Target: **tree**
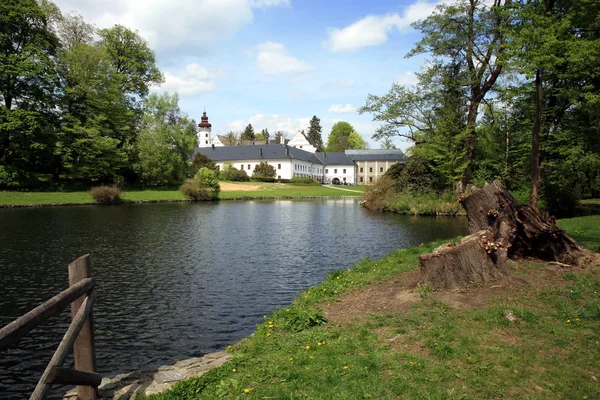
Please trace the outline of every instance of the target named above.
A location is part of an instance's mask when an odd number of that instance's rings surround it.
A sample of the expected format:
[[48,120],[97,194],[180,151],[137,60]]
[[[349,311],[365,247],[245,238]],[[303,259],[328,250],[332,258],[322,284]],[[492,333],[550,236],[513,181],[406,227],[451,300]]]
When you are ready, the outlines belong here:
[[323,141],[321,132],[322,128],[320,124],[320,119],[314,115],[310,121],[310,125],[308,129],[308,139],[313,142],[318,151],[322,151],[324,146],[323,145]]
[[264,140],[268,141],[270,138],[270,133],[269,133],[267,128],[266,128],[262,130],[261,133],[264,138]]
[[260,163],[256,165],[253,171],[253,176],[258,177],[269,177],[274,178],[276,175],[276,170],[274,166],[270,165],[266,162],[260,162]]
[[197,173],[201,168],[207,168],[211,170],[218,171],[218,166],[210,158],[205,155],[201,153],[197,153],[194,157],[191,167],[191,174],[193,175]]
[[63,169],[71,178],[95,181],[104,181],[113,180],[121,168],[125,166],[128,158],[125,150],[121,145],[120,137],[128,135],[131,128],[132,112],[116,78],[117,74],[108,56],[103,48],[83,43],[73,43],[72,47],[60,56],[61,73],[64,83],[64,92],[61,103],[63,112],[62,118],[63,124],[59,134],[55,154],[60,158],[59,172]]
[[162,83],[164,79],[162,74],[155,63],[155,56],[154,51],[149,48],[147,42],[138,34],[121,25],[116,25],[111,28],[98,30],[98,33],[101,39],[100,43],[104,46],[119,76],[121,84],[122,91],[134,96],[145,97],[149,92],[149,86],[156,85]]
[[282,131],[277,131],[275,135],[275,139],[277,143],[277,144],[286,142],[285,141],[285,133]]
[[366,149],[367,145],[363,138],[355,131],[351,124],[343,121],[335,123],[328,138],[326,150],[328,152],[341,152],[347,149]]
[[54,106],[56,102],[56,94],[59,83],[54,61],[58,46],[58,40],[48,26],[49,16],[34,0],[8,0],[0,2],[0,98],[2,102],[0,106],[0,169],[30,170],[34,167],[46,164],[52,153],[53,144]]
[[96,30],[94,26],[84,21],[83,17],[79,14],[74,12],[62,17],[58,24],[58,35],[63,49],[70,50],[74,45],[79,43],[92,44],[94,35]]
[[480,105],[494,86],[505,64],[507,41],[507,32],[511,22],[509,10],[513,0],[494,0],[490,8],[483,0],[460,0],[453,4],[437,6],[437,11],[425,19],[412,25],[424,35],[408,56],[429,53],[433,56],[433,63],[443,67],[457,65],[466,69],[464,74],[459,74],[461,86],[465,87],[468,107],[466,114],[464,168],[462,175],[455,183],[456,190],[461,192],[470,176],[477,146],[476,123]]
[[171,184],[181,181],[185,176],[187,169],[187,163],[192,154],[196,140],[195,125],[188,115],[180,111],[178,104],[178,94],[171,95],[165,93],[160,95],[152,93],[144,102],[144,115],[142,119],[140,132],[136,147],[139,160],[136,164],[135,168],[143,182],[149,185],[156,186]]
[[237,144],[238,140],[238,136],[235,132],[231,131],[228,131],[221,139],[221,140],[225,146],[232,146]]
[[393,143],[391,138],[387,137],[388,138],[384,138],[381,142],[381,149],[397,149],[397,148],[394,143]]
[[256,138],[256,136],[253,128],[251,124],[248,124],[246,128],[244,130],[241,135],[241,140],[255,140]]

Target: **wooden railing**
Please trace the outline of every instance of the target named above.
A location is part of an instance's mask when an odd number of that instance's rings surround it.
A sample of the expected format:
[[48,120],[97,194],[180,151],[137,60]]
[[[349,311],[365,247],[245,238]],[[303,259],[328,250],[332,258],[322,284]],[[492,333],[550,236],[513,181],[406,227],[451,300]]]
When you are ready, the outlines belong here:
[[[30,399],[42,399],[53,384],[64,384],[77,385],[77,395],[82,400],[95,400],[97,396],[97,388],[101,382],[101,375],[95,373],[96,363],[92,310],[96,295],[95,281],[91,276],[89,254],[81,257],[68,265],[70,287],[1,329],[0,330],[0,352],[17,342],[32,330],[59,313],[70,304],[71,308],[72,321],[68,329],[40,379]],[[62,365],[71,347],[73,347],[75,369],[63,368]]]

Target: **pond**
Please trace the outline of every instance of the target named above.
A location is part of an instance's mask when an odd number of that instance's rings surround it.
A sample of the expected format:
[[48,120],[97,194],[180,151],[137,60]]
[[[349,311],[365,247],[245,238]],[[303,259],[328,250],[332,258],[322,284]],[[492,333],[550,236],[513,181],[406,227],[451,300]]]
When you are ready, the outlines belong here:
[[[350,267],[363,257],[380,258],[395,249],[409,247],[435,239],[455,237],[467,233],[466,218],[411,217],[371,212],[360,207],[355,199],[306,201],[253,201],[198,204],[172,203],[133,205],[0,209],[0,327],[5,325],[67,287],[67,264],[85,253],[91,253],[93,273],[99,284],[97,302],[94,308],[98,370],[105,376],[162,365],[220,350],[252,333],[265,314],[277,307],[288,305],[299,291],[321,281],[330,271]],[[31,392],[69,324],[70,314],[66,311],[28,335],[19,345],[0,354],[0,398],[23,398]]]

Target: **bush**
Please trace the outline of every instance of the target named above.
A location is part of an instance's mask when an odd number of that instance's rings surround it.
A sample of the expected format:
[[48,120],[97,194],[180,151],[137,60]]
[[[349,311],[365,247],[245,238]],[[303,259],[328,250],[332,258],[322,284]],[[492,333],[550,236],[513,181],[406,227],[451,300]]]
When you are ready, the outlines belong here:
[[180,187],[180,191],[187,197],[196,201],[204,201],[217,199],[220,192],[220,185],[218,181],[217,173],[209,168],[203,167],[196,174],[193,179],[189,179]]
[[277,180],[273,177],[259,176],[255,176],[253,175],[251,179],[252,181],[265,182],[271,182],[271,183],[276,181]]
[[220,173],[219,178],[220,180],[231,181],[247,182],[250,180],[246,172],[242,170],[238,170],[231,165],[226,165]]
[[90,191],[91,196],[93,197],[96,202],[105,204],[116,203],[121,202],[120,195],[120,189],[114,185],[110,186],[106,186],[102,185],[102,186],[93,187]]
[[275,167],[270,165],[266,162],[260,162],[260,163],[256,165],[253,171],[253,176],[262,177],[266,177],[275,178],[276,174],[276,170]]
[[281,183],[290,183],[291,181],[291,179],[279,179],[278,182]]
[[209,169],[214,171],[218,171],[218,166],[208,157],[198,152],[195,156],[193,161],[190,167],[191,173],[192,176],[196,174],[201,168],[205,167]]
[[320,183],[316,180],[312,178],[308,177],[292,177],[294,178],[290,179],[290,183],[294,184],[311,185],[320,185]]

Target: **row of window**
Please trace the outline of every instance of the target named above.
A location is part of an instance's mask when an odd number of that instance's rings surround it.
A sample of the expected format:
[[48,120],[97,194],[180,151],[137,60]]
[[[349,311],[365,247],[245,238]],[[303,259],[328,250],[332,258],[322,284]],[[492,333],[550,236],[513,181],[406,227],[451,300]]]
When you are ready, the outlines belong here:
[[[364,177],[360,177],[360,183],[364,183]],[[373,181],[373,177],[369,177],[369,182],[372,183]]]
[[[382,167],[380,167],[379,170],[380,173],[383,173],[384,172],[384,168]],[[362,173],[364,172],[364,168],[362,166],[360,169],[361,174]],[[373,173],[373,167],[370,167],[369,170],[370,173]]]
[[[251,170],[251,164],[247,164],[247,170]],[[281,168],[281,164],[278,164],[277,167],[278,170],[282,169]],[[240,169],[243,170],[244,170],[244,164],[241,164]]]
[[[337,174],[337,171],[339,170],[335,169],[334,168],[334,172],[332,173]],[[326,174],[330,172],[329,171],[328,169],[325,169],[325,172]],[[343,170],[343,174],[346,174],[346,171],[348,170],[344,169]]]

